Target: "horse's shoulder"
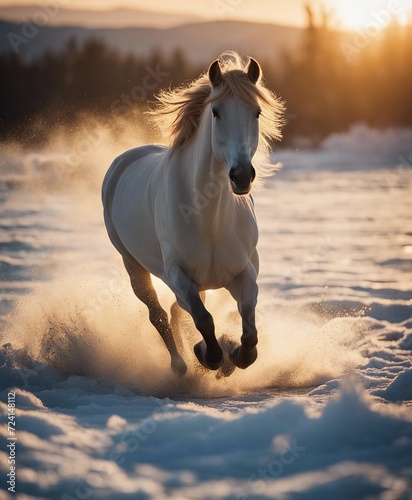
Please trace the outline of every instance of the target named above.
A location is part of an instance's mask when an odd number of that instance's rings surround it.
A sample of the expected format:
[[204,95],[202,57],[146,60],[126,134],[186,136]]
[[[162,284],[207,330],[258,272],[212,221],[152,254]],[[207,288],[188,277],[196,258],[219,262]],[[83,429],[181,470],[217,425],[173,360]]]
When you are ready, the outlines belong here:
[[102,197],[104,206],[110,210],[117,185],[123,173],[133,164],[137,161],[149,155],[162,153],[166,151],[165,146],[153,145],[145,145],[128,150],[123,153],[116,158],[115,158],[106,174],[102,188]]

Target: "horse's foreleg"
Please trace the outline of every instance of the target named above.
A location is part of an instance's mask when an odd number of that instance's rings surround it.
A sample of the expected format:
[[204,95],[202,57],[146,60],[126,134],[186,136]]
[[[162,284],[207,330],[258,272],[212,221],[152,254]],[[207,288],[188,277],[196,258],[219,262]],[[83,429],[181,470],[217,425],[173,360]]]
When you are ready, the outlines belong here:
[[176,346],[172,331],[169,324],[167,314],[159,304],[157,295],[152,283],[150,273],[134,260],[133,264],[124,258],[124,265],[130,277],[132,287],[135,294],[148,308],[150,320],[161,336],[171,356],[171,369],[180,376],[184,375],[187,371],[187,367],[185,362],[179,353]]
[[242,328],[241,345],[230,354],[231,361],[238,367],[244,369],[251,365],[257,359],[257,350],[256,346],[258,341],[255,320],[255,310],[257,302],[258,288],[256,281],[258,276],[255,267],[251,262],[246,269],[231,282],[227,288],[237,303],[239,312],[242,319]]
[[166,281],[175,294],[179,305],[185,310],[190,313],[197,328],[205,340],[197,344],[194,349],[196,357],[202,365],[209,369],[214,370],[218,369],[223,363],[223,353],[215,337],[215,329],[213,319],[211,315],[206,309],[195,285],[179,266],[173,266],[165,270]]

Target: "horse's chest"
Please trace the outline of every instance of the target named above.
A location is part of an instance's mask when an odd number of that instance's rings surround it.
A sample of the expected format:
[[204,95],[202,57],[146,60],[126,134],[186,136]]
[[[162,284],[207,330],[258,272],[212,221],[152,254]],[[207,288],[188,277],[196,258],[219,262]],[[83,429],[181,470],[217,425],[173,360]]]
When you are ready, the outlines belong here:
[[236,214],[229,210],[217,213],[212,210],[208,214],[206,209],[189,220],[187,224],[182,224],[181,216],[176,222],[175,214],[171,213],[169,223],[163,222],[168,220],[168,214],[164,214],[162,229],[164,237],[160,238],[162,249],[163,260],[165,268],[176,265],[183,269],[193,282],[201,289],[209,289],[225,287],[246,268],[255,250],[258,237],[258,232],[255,215],[247,204],[236,208]]
[[251,235],[247,238],[240,238],[232,233],[226,236],[197,246],[187,248],[187,253],[186,270],[190,275],[192,280],[202,289],[218,288],[227,286],[232,280],[244,270],[247,265],[256,246],[256,239]]

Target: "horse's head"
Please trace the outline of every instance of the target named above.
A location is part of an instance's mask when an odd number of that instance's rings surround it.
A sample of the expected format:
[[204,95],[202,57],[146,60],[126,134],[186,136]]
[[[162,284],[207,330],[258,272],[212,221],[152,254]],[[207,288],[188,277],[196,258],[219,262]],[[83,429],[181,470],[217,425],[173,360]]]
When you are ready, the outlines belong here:
[[[259,117],[261,110],[258,101],[254,99],[253,88],[261,77],[260,65],[251,57],[248,66],[245,72],[238,70],[230,71],[231,75],[222,74],[218,59],[210,66],[208,74],[212,88],[211,99],[212,127],[212,148],[216,159],[226,165],[231,186],[234,193],[240,195],[247,194],[256,175],[252,162],[253,157],[257,149],[259,140]],[[224,91],[225,81],[227,77],[231,78],[232,84],[239,78],[240,95],[242,93],[242,86],[247,99],[243,99]]]
[[211,122],[211,137],[197,136],[202,146],[206,140],[210,140],[213,156],[226,166],[233,193],[247,195],[256,176],[258,184],[265,177],[272,174],[275,169],[270,162],[270,153],[272,141],[281,139],[281,128],[283,124],[284,102],[263,85],[260,65],[251,57],[247,63],[235,52],[229,51],[221,54],[218,60],[211,65],[207,73],[203,73],[197,80],[172,90],[163,91],[157,96],[158,104],[151,114],[164,134],[169,139],[171,150],[175,151],[190,147],[203,119],[205,126],[201,129],[207,133]]

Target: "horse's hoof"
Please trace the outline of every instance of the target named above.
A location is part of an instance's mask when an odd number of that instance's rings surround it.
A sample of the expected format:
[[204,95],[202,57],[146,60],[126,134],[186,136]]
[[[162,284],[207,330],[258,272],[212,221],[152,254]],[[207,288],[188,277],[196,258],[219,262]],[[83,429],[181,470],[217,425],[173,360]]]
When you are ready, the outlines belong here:
[[241,345],[229,354],[230,359],[234,365],[241,369],[245,369],[256,361],[257,357],[257,349],[255,346],[252,350],[246,351]]
[[205,341],[201,341],[194,346],[194,350],[196,357],[201,364],[201,365],[210,370],[216,370],[220,368],[224,361],[223,355],[222,351],[220,355],[217,359],[213,360],[208,359],[207,352],[207,347]]
[[181,356],[172,359],[171,364],[171,368],[174,373],[180,377],[184,376],[186,374],[187,370],[187,366],[185,362]]

